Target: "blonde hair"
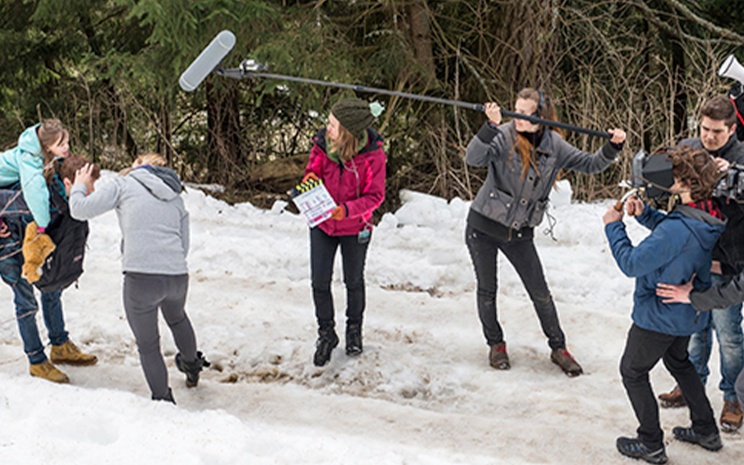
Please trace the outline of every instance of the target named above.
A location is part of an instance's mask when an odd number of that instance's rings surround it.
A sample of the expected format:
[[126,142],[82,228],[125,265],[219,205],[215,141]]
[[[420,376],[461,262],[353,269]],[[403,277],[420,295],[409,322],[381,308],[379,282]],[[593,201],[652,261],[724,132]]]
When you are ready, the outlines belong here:
[[167,162],[166,158],[159,154],[155,153],[147,153],[149,154],[140,155],[135,159],[130,167],[120,171],[120,175],[125,175],[129,173],[134,169],[138,167],[147,165],[154,166],[159,166],[163,167],[167,166]]
[[38,139],[40,144],[43,157],[43,175],[49,183],[56,172],[56,163],[54,163],[55,156],[49,151],[50,147],[70,135],[59,119],[45,119],[39,126],[36,131]]

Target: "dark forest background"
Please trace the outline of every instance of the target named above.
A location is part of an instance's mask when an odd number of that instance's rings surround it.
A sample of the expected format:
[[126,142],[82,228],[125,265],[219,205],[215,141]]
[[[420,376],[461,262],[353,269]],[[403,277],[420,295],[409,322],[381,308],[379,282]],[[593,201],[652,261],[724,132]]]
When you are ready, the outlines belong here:
[[[211,74],[195,92],[187,93],[178,88],[178,77],[217,33],[227,28],[237,36],[237,44],[222,65],[234,69],[243,59],[255,58],[277,74],[348,83],[471,102],[495,101],[512,110],[515,93],[524,86],[539,86],[552,96],[561,121],[594,129],[625,128],[629,136],[621,160],[613,168],[595,176],[569,174],[577,198],[590,200],[618,195],[618,182],[629,177],[631,155],[640,147],[650,151],[696,132],[697,111],[704,99],[727,90],[734,83],[715,74],[722,61],[744,45],[744,8],[735,0],[509,0],[378,0],[315,0],[2,0],[0,11],[0,149],[14,146],[19,132],[43,118],[58,117],[70,128],[72,152],[83,153],[110,170],[125,167],[139,154],[155,151],[166,155],[185,181],[223,185],[225,199],[268,206],[300,178],[314,131],[325,125],[330,104],[352,92],[333,88],[262,79],[233,80]],[[384,210],[396,208],[399,188],[409,188],[441,196],[472,199],[485,172],[469,170],[462,160],[463,150],[484,119],[484,114],[466,109],[380,95],[360,94],[362,98],[381,101],[387,108],[376,125],[385,138],[388,155],[388,198]],[[596,150],[604,140],[568,132],[566,139],[584,150]]]

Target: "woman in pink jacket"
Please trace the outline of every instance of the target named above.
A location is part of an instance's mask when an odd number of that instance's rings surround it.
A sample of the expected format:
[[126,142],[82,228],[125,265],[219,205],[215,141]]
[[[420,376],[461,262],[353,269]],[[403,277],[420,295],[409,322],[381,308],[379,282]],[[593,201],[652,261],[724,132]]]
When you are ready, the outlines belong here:
[[346,355],[353,356],[361,354],[363,349],[361,331],[365,301],[364,265],[373,226],[372,213],[383,202],[385,194],[386,156],[382,148],[383,141],[380,135],[368,127],[375,119],[367,102],[355,98],[341,100],[332,107],[328,125],[314,136],[313,143],[303,181],[310,178],[322,180],[337,206],[330,219],[310,230],[311,276],[314,302],[319,334],[313,361],[316,366],[323,366],[330,361],[332,351],[340,341],[335,331],[334,308],[331,290],[333,268],[336,251],[340,245],[347,298],[346,321]]

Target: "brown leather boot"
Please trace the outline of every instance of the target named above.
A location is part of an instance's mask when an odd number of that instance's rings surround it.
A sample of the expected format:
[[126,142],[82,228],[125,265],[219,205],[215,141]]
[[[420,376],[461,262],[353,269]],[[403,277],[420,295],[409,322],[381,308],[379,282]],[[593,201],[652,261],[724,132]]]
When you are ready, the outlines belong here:
[[490,346],[489,358],[489,362],[490,366],[496,369],[502,370],[506,370],[510,369],[510,364],[508,356],[506,350],[505,343],[501,342]]
[[551,352],[551,361],[560,367],[567,376],[574,377],[581,375],[583,371],[582,367],[578,364],[570,353],[564,348],[562,349],[556,349]]
[[684,407],[687,405],[679,386],[675,386],[670,392],[658,395],[658,399],[660,400],[660,404],[662,408],[677,408]]
[[722,411],[720,419],[721,429],[726,432],[735,432],[741,428],[744,415],[742,408],[738,401],[724,401],[724,405]]

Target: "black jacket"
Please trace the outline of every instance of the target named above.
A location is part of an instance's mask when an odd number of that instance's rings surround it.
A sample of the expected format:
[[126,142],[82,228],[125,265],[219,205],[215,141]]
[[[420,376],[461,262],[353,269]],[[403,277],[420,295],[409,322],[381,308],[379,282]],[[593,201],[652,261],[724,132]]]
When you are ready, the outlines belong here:
[[[726,229],[720,237],[718,242],[712,253],[712,259],[721,262],[722,273],[727,276],[734,276],[744,271],[744,206],[728,198],[720,198],[718,203],[727,222]],[[709,153],[715,157],[720,157],[733,164],[744,164],[744,145],[732,136],[724,146],[717,150]],[[704,148],[699,138],[683,139],[679,145],[687,145],[697,149]]]

